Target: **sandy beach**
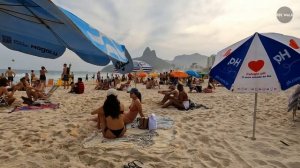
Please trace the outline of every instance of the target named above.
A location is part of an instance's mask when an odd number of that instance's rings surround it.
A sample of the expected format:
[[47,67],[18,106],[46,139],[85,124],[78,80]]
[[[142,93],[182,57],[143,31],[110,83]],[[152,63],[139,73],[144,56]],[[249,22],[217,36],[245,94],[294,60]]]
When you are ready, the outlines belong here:
[[[134,143],[117,141],[110,143],[99,143],[95,145],[84,145],[93,134],[97,134],[96,123],[88,119],[94,118],[89,114],[92,110],[103,104],[107,91],[94,90],[94,82],[88,82],[86,86],[86,92],[81,95],[70,94],[60,86],[51,98],[51,102],[60,104],[59,109],[49,109],[29,111],[19,111],[11,113],[6,113],[12,108],[0,107],[0,167],[6,168],[19,167],[38,168],[42,167],[47,168],[70,167],[74,168],[95,167],[120,167],[134,160],[139,160],[143,162],[143,167],[167,167],[193,167],[197,168],[206,167],[255,168],[259,167],[270,168],[274,167],[283,168],[300,168],[300,162],[300,129],[299,116],[295,117],[298,121],[292,121],[292,114],[287,112],[288,99],[295,88],[274,94],[258,94],[258,105],[256,135],[256,141],[251,140],[252,132],[252,118],[254,102],[254,94],[243,94],[233,93],[219,86],[212,94],[196,93],[189,94],[190,99],[197,103],[205,105],[210,109],[201,108],[189,111],[179,111],[172,107],[165,109],[160,108],[157,103],[163,96],[157,93],[158,89],[146,90],[144,85],[137,85],[143,96],[143,110],[148,115],[153,113],[159,116],[171,118],[174,122],[171,128],[157,130],[157,134],[154,138],[154,143],[147,146],[141,146]],[[119,100],[124,103],[126,110],[131,102],[128,93],[119,91]],[[18,91],[15,96],[19,99],[12,105],[21,104],[21,96],[26,94]],[[129,136],[134,130],[129,129],[125,135]],[[166,89],[167,85],[161,88]]]

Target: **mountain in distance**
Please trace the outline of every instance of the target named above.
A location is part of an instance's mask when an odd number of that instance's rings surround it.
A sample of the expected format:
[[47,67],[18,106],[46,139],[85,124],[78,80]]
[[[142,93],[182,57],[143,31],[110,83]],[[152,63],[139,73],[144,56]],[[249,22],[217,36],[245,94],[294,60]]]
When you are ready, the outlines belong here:
[[193,69],[200,70],[207,67],[209,57],[196,53],[193,54],[189,55],[183,54],[185,55],[182,55],[176,56],[172,62],[177,68],[182,69]]
[[[134,60],[138,60],[143,61],[151,65],[152,66],[154,71],[159,71],[159,72],[163,71],[167,71],[171,69],[178,69],[185,70],[189,69],[202,70],[206,68],[210,61],[208,56],[206,56],[196,53],[189,55],[180,55],[173,58],[175,59],[171,61],[167,60],[164,60],[158,57],[157,56],[155,50],[151,50],[148,46],[144,51],[142,56],[137,58],[132,59]],[[112,65],[109,65],[102,69],[103,72],[113,72],[113,68],[114,69]]]
[[[142,56],[141,57],[133,58],[133,60],[136,60],[143,61],[149,64],[153,67],[153,70],[157,71],[161,71],[168,70],[172,68],[171,64],[164,60],[157,57],[155,50],[151,50],[148,46],[144,51]],[[114,68],[113,69],[113,65],[110,65],[105,67],[101,70],[104,72],[112,72]]]
[[142,56],[134,59],[135,60],[143,61],[149,64],[153,67],[153,70],[160,71],[162,71],[172,69],[172,65],[166,61],[162,59],[157,57],[155,50],[151,50],[148,46],[144,51]]

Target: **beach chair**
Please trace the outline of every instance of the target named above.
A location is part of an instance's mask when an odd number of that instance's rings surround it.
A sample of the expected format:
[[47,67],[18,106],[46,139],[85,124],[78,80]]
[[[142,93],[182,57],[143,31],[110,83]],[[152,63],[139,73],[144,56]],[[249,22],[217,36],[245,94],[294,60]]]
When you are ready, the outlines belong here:
[[5,98],[4,94],[3,96],[0,96],[0,106],[9,106],[8,102],[7,101]]
[[58,89],[59,85],[53,85],[50,90],[46,93],[46,99],[49,99],[57,89]]
[[47,87],[50,87],[54,85],[54,79],[49,79],[48,82]]

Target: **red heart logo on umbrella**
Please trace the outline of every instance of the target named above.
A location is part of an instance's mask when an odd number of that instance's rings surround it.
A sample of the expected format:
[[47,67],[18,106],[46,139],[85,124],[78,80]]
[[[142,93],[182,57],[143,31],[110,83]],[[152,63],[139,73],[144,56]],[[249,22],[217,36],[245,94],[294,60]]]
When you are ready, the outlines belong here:
[[293,48],[295,49],[299,49],[299,47],[297,43],[294,39],[291,39],[289,45]]
[[231,54],[231,49],[230,49],[228,50],[227,50],[225,54],[222,56],[226,57]]
[[248,63],[248,67],[253,71],[256,72],[260,71],[263,67],[264,65],[264,61],[262,60],[258,60],[256,61],[252,61]]

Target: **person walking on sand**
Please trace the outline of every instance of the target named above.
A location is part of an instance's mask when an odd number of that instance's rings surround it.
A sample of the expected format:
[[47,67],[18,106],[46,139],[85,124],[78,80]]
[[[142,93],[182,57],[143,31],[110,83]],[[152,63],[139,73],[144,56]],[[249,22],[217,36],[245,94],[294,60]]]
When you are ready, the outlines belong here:
[[86,74],[86,81],[88,81],[88,74]]
[[42,66],[40,72],[40,81],[45,87],[46,85],[46,73],[48,72],[44,66]]
[[5,73],[6,78],[7,77],[9,84],[9,86],[11,86],[13,82],[13,80],[16,75],[16,73],[10,68],[12,67],[8,67],[7,71]]
[[69,72],[66,62],[63,66],[62,78],[64,82],[63,84],[64,88],[65,89],[69,89]]

